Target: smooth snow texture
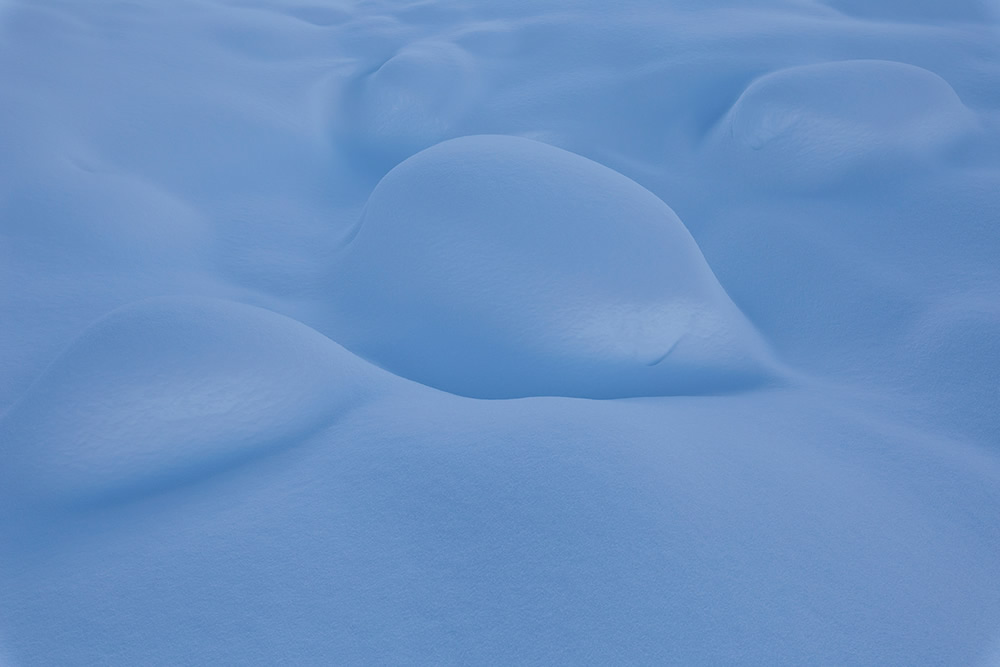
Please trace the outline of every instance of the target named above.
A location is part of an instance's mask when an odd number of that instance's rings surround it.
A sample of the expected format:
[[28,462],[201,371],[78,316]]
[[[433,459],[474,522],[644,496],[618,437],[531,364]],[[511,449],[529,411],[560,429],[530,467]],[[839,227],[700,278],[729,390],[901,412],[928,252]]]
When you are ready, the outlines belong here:
[[88,329],[41,377],[0,422],[0,442],[5,443],[2,477],[6,491],[45,503],[95,501],[154,492],[305,439],[372,395],[380,372],[302,324],[264,310],[233,303],[188,297],[154,299],[119,309]]
[[993,0],[425,0],[0,0],[0,664],[37,665],[786,665],[995,667],[1000,653],[1000,16]]
[[557,395],[602,398],[626,396],[723,392],[761,384],[770,373],[764,344],[722,290],[687,230],[670,208],[642,187],[610,169],[570,153],[531,140],[499,136],[475,136],[447,141],[407,159],[384,177],[373,192],[333,278],[332,291],[339,315],[332,335],[353,350],[399,374],[446,391],[483,398]]

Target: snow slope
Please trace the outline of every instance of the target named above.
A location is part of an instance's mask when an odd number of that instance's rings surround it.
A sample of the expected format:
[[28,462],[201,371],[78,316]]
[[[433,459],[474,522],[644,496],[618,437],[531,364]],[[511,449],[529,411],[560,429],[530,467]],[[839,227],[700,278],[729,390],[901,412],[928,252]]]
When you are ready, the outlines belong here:
[[5,0],[0,3],[0,602],[0,663],[13,665],[354,664],[1000,665],[1000,7],[992,0],[627,0],[478,0]]

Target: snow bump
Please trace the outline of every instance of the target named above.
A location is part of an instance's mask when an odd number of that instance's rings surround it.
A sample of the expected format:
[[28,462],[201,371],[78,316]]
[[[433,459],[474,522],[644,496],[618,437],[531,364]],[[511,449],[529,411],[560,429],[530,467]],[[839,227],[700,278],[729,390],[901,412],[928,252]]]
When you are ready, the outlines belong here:
[[375,167],[383,167],[381,173],[405,158],[448,137],[470,108],[479,86],[479,78],[474,61],[465,50],[451,43],[431,41],[407,45],[371,71],[365,73],[349,85],[344,93],[343,106],[338,118],[343,125],[338,129],[343,142]]
[[58,358],[0,422],[0,452],[4,481],[45,502],[98,501],[151,493],[194,480],[267,452],[295,445],[375,392],[374,369],[328,339],[297,321],[256,307],[211,299],[171,297],[143,301],[117,310],[89,328]]
[[852,177],[870,177],[878,168],[895,167],[937,156],[975,127],[975,117],[943,78],[925,69],[904,63],[874,60],[853,60],[792,67],[772,72],[754,81],[742,94],[725,118],[718,134],[729,162],[742,169],[754,180],[777,182],[795,187],[832,185]]
[[473,136],[447,141],[413,156],[387,174],[372,193],[356,233],[336,268],[333,296],[339,316],[333,337],[361,355],[398,374],[456,394],[485,398],[557,395],[599,398],[727,391],[756,384],[767,375],[767,354],[755,331],[725,294],[684,225],[667,205],[629,178],[581,156],[532,140],[506,136]]

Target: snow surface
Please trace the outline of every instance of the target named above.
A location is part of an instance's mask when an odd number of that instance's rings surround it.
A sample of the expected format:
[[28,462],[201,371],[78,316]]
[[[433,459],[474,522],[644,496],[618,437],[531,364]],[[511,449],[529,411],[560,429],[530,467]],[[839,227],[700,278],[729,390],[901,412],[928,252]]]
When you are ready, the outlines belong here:
[[395,0],[0,0],[0,663],[13,665],[352,664],[1000,665],[1000,7],[995,0]]

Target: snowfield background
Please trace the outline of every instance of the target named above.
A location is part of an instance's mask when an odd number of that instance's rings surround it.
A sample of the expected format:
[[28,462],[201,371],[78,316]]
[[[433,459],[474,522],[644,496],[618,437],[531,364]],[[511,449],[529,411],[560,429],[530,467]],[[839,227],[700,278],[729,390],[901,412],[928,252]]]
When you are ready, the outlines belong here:
[[649,664],[654,665],[1000,666],[1000,5],[994,0],[86,0],[3,0],[0,4],[0,664],[13,665]]

